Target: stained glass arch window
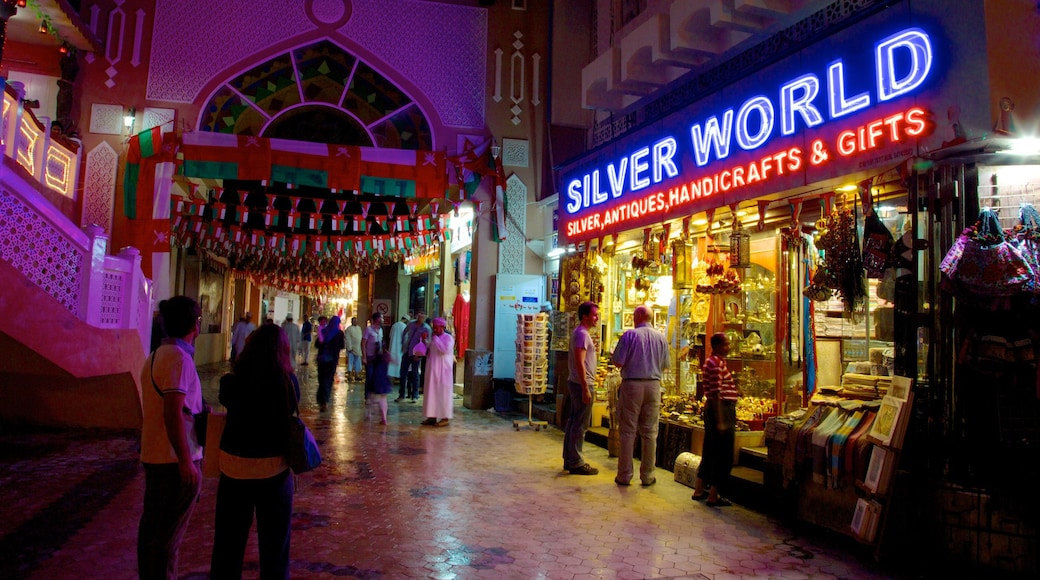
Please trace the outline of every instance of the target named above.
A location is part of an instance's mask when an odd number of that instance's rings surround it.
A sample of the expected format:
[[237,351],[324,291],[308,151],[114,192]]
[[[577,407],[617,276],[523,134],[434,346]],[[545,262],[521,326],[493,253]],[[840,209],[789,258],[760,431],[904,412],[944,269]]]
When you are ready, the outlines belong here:
[[327,38],[279,54],[227,81],[216,90],[204,107],[199,130],[242,135],[284,138],[309,141],[416,150],[433,150],[433,141],[429,120],[410,95],[377,69]]

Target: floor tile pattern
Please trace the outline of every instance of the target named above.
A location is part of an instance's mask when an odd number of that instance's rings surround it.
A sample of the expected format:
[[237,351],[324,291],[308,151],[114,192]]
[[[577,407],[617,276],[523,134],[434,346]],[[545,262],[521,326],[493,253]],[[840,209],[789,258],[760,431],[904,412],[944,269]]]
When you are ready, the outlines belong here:
[[[573,476],[561,469],[562,432],[557,429],[513,431],[512,416],[464,409],[458,399],[455,419],[446,427],[421,426],[421,403],[390,403],[389,425],[365,419],[361,385],[337,379],[330,411],[321,414],[314,399],[316,382],[313,366],[301,368],[304,397],[300,412],[321,444],[325,464],[300,478],[293,512],[292,578],[560,579],[565,580],[668,578],[870,578],[891,576],[854,547],[821,534],[799,530],[740,506],[714,509],[690,500],[690,489],[673,481],[670,472],[658,470],[658,484],[649,488],[615,486],[616,463],[604,450],[586,443],[587,460],[601,470],[597,476]],[[136,578],[136,532],[145,481],[137,459],[137,437],[135,432],[67,431],[0,434],[0,579],[102,578],[116,580]],[[184,579],[206,579],[211,548],[217,479],[206,479],[181,552],[180,573]],[[207,400],[215,401],[217,381],[226,368],[223,364],[201,367]],[[246,551],[245,578],[259,576],[255,536]]]

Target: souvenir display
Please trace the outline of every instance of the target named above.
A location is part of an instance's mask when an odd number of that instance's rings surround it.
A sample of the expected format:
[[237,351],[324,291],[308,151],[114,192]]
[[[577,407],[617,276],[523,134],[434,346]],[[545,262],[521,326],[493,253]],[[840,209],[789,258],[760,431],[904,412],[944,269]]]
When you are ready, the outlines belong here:
[[1001,228],[996,213],[988,208],[981,208],[977,224],[964,230],[947,253],[940,265],[940,270],[944,276],[945,287],[955,293],[992,298],[1008,297],[1031,289],[1035,274],[1024,257],[1021,248],[1010,241]]
[[526,395],[541,394],[546,391],[547,383],[548,355],[548,313],[539,313],[535,314],[517,314],[516,367],[516,381],[515,386],[517,393]]
[[[846,313],[856,311],[866,297],[866,287],[863,272],[863,262],[860,254],[854,212],[853,208],[839,204],[831,214],[820,219],[817,223],[817,233],[815,240],[816,247],[823,252],[823,259],[813,279],[813,285],[830,289],[840,294]],[[820,299],[810,295],[813,300]]]

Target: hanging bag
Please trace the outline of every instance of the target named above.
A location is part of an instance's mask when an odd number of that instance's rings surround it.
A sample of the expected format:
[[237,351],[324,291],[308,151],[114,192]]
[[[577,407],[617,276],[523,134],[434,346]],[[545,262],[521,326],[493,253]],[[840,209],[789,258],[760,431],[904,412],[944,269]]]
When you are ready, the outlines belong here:
[[954,283],[968,292],[978,296],[1001,297],[1011,296],[1024,290],[1027,284],[1033,280],[1034,273],[1015,244],[1009,243],[1000,225],[996,214],[991,208],[983,208],[980,212],[979,220],[974,227],[964,233],[958,241],[966,237],[966,241],[961,243],[961,256],[954,264],[949,274],[942,266],[948,263],[945,257],[939,269],[951,277]]
[[864,228],[864,239],[862,255],[863,265],[868,278],[881,279],[888,265],[894,237],[873,211],[866,217]]
[[313,470],[321,464],[322,459],[318,445],[313,435],[299,416],[298,403],[293,383],[290,381],[287,385],[286,391],[289,398],[292,413],[289,418],[289,441],[287,461],[293,472],[298,475]]
[[1009,241],[1017,248],[1023,258],[1030,267],[1033,275],[1030,281],[1024,285],[1023,290],[1032,294],[1035,300],[1040,293],[1040,214],[1032,204],[1024,203],[1020,207],[1020,224],[1016,226],[1009,237]]

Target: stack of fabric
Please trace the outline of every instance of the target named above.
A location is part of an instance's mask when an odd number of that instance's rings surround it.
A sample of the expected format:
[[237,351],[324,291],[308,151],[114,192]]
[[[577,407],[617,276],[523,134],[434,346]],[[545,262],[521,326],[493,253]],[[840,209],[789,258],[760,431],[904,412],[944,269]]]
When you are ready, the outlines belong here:
[[842,388],[841,392],[842,396],[847,397],[872,399],[879,398],[884,394],[879,394],[878,387],[879,379],[882,377],[853,373],[845,373],[842,377]]

